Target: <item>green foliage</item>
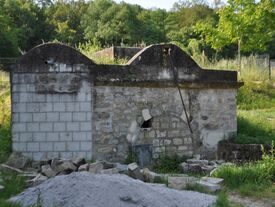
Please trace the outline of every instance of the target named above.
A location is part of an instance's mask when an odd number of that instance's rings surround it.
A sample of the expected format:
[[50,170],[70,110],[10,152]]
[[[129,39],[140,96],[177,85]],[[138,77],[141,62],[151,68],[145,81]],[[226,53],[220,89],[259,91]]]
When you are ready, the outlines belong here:
[[230,202],[226,193],[227,192],[223,192],[223,191],[219,193],[217,199],[217,200],[214,206],[212,207],[242,207],[242,205],[233,203]]
[[238,190],[242,194],[248,195],[253,192],[260,192],[267,187],[271,186],[272,182],[275,182],[275,162],[274,143],[272,143],[272,149],[268,155],[265,151],[262,160],[258,161],[254,163],[248,163],[238,166],[234,164],[226,165],[219,168],[215,171],[213,176],[223,178],[225,183],[226,187],[230,189],[234,189]]
[[155,162],[153,166],[153,170],[159,173],[181,173],[181,170],[179,166],[181,163],[187,161],[185,160],[189,158],[190,157],[184,156],[181,157],[175,154],[176,155],[171,156],[165,155],[161,157]]
[[247,110],[256,109],[271,108],[275,106],[275,89],[271,84],[267,83],[258,83],[260,84],[249,82],[245,82],[245,85],[238,90],[237,100],[238,108]]
[[8,173],[0,172],[0,176],[3,180],[3,183],[0,183],[2,185],[5,187],[4,191],[0,192],[0,206],[3,207],[18,207],[21,205],[13,204],[12,204],[6,201],[9,198],[21,192],[25,189],[26,185],[26,181],[24,177],[17,176],[16,174],[12,173]]
[[132,147],[130,146],[129,145],[127,155],[125,161],[124,160],[125,164],[129,164],[134,162],[138,163],[138,159],[136,153],[134,152]]

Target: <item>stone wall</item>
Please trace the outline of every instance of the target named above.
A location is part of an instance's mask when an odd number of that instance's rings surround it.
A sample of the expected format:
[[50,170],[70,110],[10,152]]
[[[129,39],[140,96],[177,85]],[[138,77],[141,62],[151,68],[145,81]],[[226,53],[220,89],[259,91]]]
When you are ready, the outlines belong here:
[[[119,87],[95,86],[93,128],[94,145],[93,156],[99,159],[103,159],[124,160],[129,146],[137,145],[150,144],[153,146],[153,158],[158,158],[165,154],[172,155],[176,153],[179,155],[186,155],[190,156],[194,153],[200,153],[209,156],[209,152],[215,152],[217,144],[220,139],[226,139],[233,136],[236,132],[236,99],[235,101],[236,90],[229,89],[203,90],[191,90],[181,89],[191,122],[193,134],[189,130],[178,90],[174,88],[149,88],[127,87]],[[152,126],[145,129],[141,127],[143,122],[145,121],[142,115],[142,110],[148,110],[152,118]]]
[[114,47],[106,48],[104,49],[99,51],[94,54],[95,57],[103,58],[114,59],[131,59],[135,54],[139,52],[142,48],[138,47],[126,47],[112,46]]
[[[225,71],[201,69],[188,55],[175,45],[168,44],[152,45],[139,52],[125,65],[98,65],[74,49],[65,45],[51,43],[47,43],[34,48],[19,58],[11,70],[12,114],[12,130],[13,150],[18,151],[36,160],[55,157],[68,158],[82,156],[88,159],[103,159],[115,161],[122,161],[126,158],[129,147],[147,146],[153,158],[156,159],[165,154],[191,155],[197,153],[210,157],[215,155],[218,141],[232,137],[236,132],[236,90],[243,84],[237,82],[237,73],[233,71]],[[181,91],[192,131],[190,130],[180,97],[179,89]]]

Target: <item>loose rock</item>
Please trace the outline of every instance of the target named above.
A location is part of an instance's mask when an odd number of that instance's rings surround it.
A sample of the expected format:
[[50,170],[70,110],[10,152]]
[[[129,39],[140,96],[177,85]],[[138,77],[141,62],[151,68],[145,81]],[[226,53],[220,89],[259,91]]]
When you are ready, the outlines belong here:
[[4,191],[5,187],[4,189],[4,186],[0,185],[0,192]]
[[26,157],[21,153],[17,152],[13,152],[10,156],[6,162],[7,165],[12,167],[15,168],[19,169],[23,169],[28,166],[30,165],[30,159]]
[[90,164],[88,163],[85,164],[80,166],[78,169],[79,172],[85,171],[89,171],[89,168]]
[[91,163],[89,166],[89,170],[87,170],[91,173],[100,173],[103,169],[103,164],[99,162],[94,162],[96,163]]
[[42,174],[43,174],[50,178],[51,177],[53,177],[57,175],[57,172],[53,170],[49,164],[45,165],[44,164],[41,168],[41,170]]
[[81,157],[78,157],[72,160],[72,161],[74,165],[78,167],[82,165],[86,164],[86,162],[85,158]]
[[141,170],[139,166],[135,163],[130,163],[132,164],[129,164],[127,168],[128,168],[128,175],[133,178],[136,179],[142,180],[142,181],[144,180],[143,175],[141,172]]
[[168,187],[179,190],[182,190],[186,188],[188,184],[189,185],[192,185],[196,183],[197,180],[198,182],[198,178],[189,176],[184,176],[180,177],[168,177]]

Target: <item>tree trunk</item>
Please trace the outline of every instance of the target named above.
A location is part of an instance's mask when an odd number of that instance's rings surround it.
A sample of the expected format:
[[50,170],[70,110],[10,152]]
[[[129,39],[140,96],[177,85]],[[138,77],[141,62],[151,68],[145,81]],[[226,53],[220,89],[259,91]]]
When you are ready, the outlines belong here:
[[238,70],[241,77],[241,38],[239,38],[238,41]]

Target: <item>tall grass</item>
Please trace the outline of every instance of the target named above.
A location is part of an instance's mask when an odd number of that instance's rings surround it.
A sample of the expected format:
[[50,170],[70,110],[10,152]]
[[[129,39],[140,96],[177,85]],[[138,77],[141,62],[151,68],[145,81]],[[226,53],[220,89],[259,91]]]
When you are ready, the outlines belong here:
[[[200,65],[204,68],[216,69],[223,70],[234,70],[239,72],[237,77],[241,80],[246,81],[264,81],[269,80],[268,59],[256,55],[252,55],[245,57],[245,56],[241,58],[241,68],[239,69],[238,59],[237,58],[233,59],[224,59],[209,61],[205,55],[201,54],[202,55],[196,55],[193,57],[198,63]],[[271,73],[273,79],[275,79],[275,72]]]
[[247,163],[239,166],[234,164],[229,165],[225,165],[221,167],[215,172],[213,176],[223,178],[226,186],[230,189],[237,189],[241,194],[248,195],[252,193],[263,191],[266,187],[271,186],[272,183],[275,182],[275,149],[274,142],[272,142],[272,146],[270,151],[268,154],[263,148],[263,155],[262,160],[258,161],[254,163]]
[[7,158],[11,151],[11,137],[10,126],[11,108],[10,110],[11,104],[9,82],[9,77],[7,73],[1,72],[0,73],[0,163],[4,161]]

